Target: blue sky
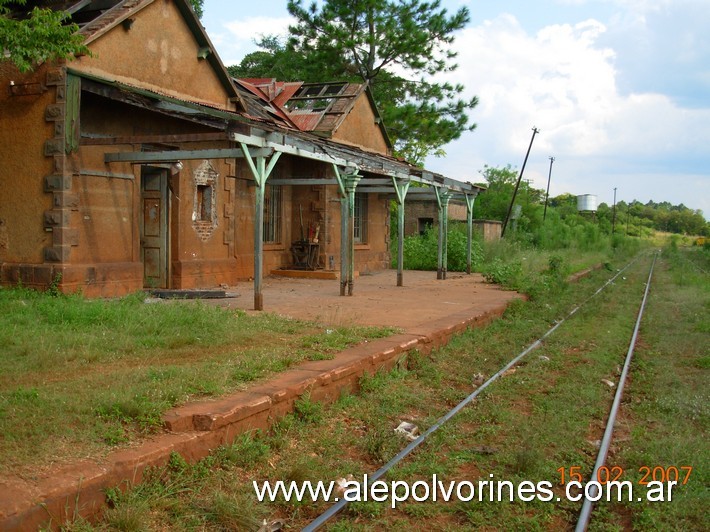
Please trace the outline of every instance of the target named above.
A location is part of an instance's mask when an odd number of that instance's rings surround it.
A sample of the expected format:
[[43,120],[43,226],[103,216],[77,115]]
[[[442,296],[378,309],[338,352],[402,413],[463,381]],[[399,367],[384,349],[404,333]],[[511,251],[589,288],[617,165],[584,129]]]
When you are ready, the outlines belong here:
[[[478,182],[483,165],[521,167],[534,125],[539,128],[524,175],[538,188],[546,188],[550,156],[554,156],[550,194],[596,194],[600,202],[613,203],[613,189],[617,187],[617,200],[668,201],[701,210],[710,219],[710,7],[710,0],[443,0],[450,12],[467,5],[472,21],[457,36],[453,47],[458,53],[459,68],[447,77],[466,86],[466,95],[478,95],[481,104],[470,114],[478,128],[445,147],[447,157],[427,159],[426,167],[458,180]],[[259,2],[234,2],[230,0],[205,0],[204,24],[225,65],[234,64],[255,48],[253,42],[261,34],[285,34],[289,21],[285,0],[263,0]]]

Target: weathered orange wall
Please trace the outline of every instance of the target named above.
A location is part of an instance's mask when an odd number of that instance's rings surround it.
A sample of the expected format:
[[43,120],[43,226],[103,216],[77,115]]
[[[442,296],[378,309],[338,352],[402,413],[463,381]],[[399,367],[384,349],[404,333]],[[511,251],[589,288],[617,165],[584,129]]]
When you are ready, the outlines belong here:
[[[128,163],[104,163],[104,153],[109,152],[141,150],[141,144],[105,145],[91,145],[91,138],[86,138],[78,153],[74,157],[74,164],[81,172],[89,175],[76,180],[80,199],[74,223],[79,233],[78,245],[72,257],[72,262],[83,263],[117,262],[121,261],[140,262],[139,222],[141,188],[140,184],[141,166]],[[184,169],[178,174],[170,178],[170,233],[173,287],[214,286],[231,281],[229,272],[215,273],[214,265],[196,267],[195,262],[220,260],[229,261],[229,243],[223,242],[225,221],[222,216],[225,212],[225,204],[231,203],[231,194],[224,186],[231,168],[225,162],[212,161],[219,175],[217,190],[218,226],[207,242],[200,241],[192,224],[192,216],[194,192],[193,171],[202,161],[193,161],[183,161]],[[186,134],[215,131],[204,127],[135,108],[83,92],[81,125],[83,135],[90,137],[174,134]],[[191,143],[170,145],[175,148],[190,150],[216,146],[216,143]],[[102,173],[133,176],[133,180],[116,177],[105,177]],[[229,270],[223,265],[216,270]],[[226,141],[219,147],[228,147]]]
[[43,248],[51,243],[53,234],[43,231],[43,213],[51,207],[51,195],[44,194],[44,177],[52,173],[53,158],[44,156],[44,142],[54,136],[54,124],[45,120],[46,107],[56,102],[56,89],[51,86],[38,95],[26,96],[11,96],[10,91],[10,80],[18,87],[26,83],[37,83],[45,85],[46,69],[42,68],[30,75],[20,75],[6,60],[0,63],[0,169],[0,263],[23,263],[38,264],[43,262]]
[[388,154],[388,148],[384,137],[380,128],[375,122],[376,117],[374,112],[366,95],[363,93],[358,98],[353,108],[340,126],[333,134],[332,139],[346,144],[355,145],[382,154]]
[[128,31],[120,24],[88,45],[94,57],[84,56],[71,63],[72,68],[147,88],[151,88],[177,97],[211,103],[226,109],[234,109],[226,92],[207,59],[198,59],[199,46],[172,0],[156,0],[135,15],[133,24]]

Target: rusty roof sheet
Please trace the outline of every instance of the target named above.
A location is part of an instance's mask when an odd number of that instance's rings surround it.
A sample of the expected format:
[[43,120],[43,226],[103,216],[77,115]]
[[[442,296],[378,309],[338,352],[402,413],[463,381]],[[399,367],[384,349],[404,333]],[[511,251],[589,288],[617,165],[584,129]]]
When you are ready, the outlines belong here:
[[[246,106],[246,110],[249,115],[267,120],[276,121],[288,127],[297,128],[287,113],[280,107],[272,103],[267,94],[263,91],[262,86],[251,83],[254,80],[243,79],[234,79],[236,85],[241,92],[242,98]],[[262,80],[255,80],[258,82]]]

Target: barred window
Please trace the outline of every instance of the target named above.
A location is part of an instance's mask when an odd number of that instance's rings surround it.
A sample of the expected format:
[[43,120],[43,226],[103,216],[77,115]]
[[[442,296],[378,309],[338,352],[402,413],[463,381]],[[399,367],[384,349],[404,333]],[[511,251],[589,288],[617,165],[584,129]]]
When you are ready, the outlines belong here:
[[361,193],[355,193],[354,212],[354,243],[364,244],[367,243],[367,239],[368,199],[367,194]]
[[264,243],[281,243],[281,237],[282,187],[277,185],[267,185],[265,190],[264,203],[263,236]]

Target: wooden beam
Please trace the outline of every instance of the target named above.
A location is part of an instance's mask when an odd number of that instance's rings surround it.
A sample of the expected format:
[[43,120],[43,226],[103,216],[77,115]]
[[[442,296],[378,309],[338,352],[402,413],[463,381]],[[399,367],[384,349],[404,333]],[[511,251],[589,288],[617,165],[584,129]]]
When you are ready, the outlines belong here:
[[272,179],[268,182],[273,185],[337,185],[338,183],[335,178],[327,179],[329,178],[315,178],[311,179],[305,178],[281,178],[277,179]]
[[[235,148],[230,149],[179,150],[174,150],[155,152],[114,152],[106,153],[104,158],[106,163],[115,162],[130,162],[134,163],[184,160],[217,159],[244,158],[244,153],[241,149]],[[273,150],[268,149],[251,150],[252,156],[257,156],[266,157],[273,154]]]
[[82,169],[78,174],[82,176],[93,177],[97,177],[117,179],[135,180],[135,176],[132,174],[115,173],[109,172]]
[[202,142],[227,141],[229,136],[224,132],[218,133],[177,134],[159,135],[129,136],[105,137],[97,137],[86,134],[82,134],[80,145],[110,145],[133,144],[167,144],[191,142]]

